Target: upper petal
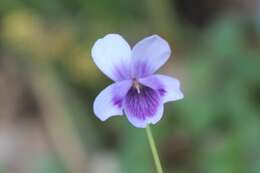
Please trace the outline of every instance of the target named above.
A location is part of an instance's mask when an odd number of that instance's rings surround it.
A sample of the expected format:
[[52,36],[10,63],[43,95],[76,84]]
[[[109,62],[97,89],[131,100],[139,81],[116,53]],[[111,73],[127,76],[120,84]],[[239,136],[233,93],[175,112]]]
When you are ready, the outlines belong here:
[[161,67],[168,59],[170,57],[171,51],[169,44],[164,39],[157,35],[152,35],[140,41],[133,47],[132,54],[133,58],[132,71],[132,75],[135,77],[143,77],[147,76],[151,74]]
[[130,123],[139,128],[145,128],[148,124],[152,123],[153,124],[157,123],[161,118],[163,114],[163,105],[160,96],[159,92],[156,91],[149,87],[145,86],[140,86],[139,90],[138,90],[133,87],[129,90],[124,100],[124,111]]
[[117,115],[121,115],[123,114],[122,109],[123,100],[125,96],[132,84],[132,81],[128,80],[123,80],[125,81],[117,82],[115,83],[110,85],[100,92],[100,93],[96,98],[93,105],[95,114],[100,120],[104,121],[110,117],[113,116]]
[[139,80],[142,84],[150,87],[159,92],[162,98],[164,103],[169,101],[173,101],[181,99],[184,97],[182,92],[180,88],[180,84],[179,80],[176,79],[165,75],[154,75],[147,77]]
[[113,80],[116,81],[120,81],[125,79],[129,79],[130,75],[131,48],[130,47],[123,37],[117,34],[109,34],[104,37],[96,41],[92,49],[92,57],[95,63],[101,71]]

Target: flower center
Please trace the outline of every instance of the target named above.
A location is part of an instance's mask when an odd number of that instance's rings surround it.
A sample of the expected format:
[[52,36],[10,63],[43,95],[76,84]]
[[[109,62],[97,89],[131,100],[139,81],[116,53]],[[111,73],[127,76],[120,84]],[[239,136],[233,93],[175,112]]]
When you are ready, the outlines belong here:
[[133,118],[136,118],[140,120],[144,120],[149,117],[152,117],[156,112],[158,108],[160,102],[160,98],[159,93],[154,90],[151,88],[144,85],[143,85],[136,80],[134,80],[132,86],[129,90],[125,98],[124,103],[124,109],[127,115]]
[[140,94],[142,86],[138,81],[139,80],[135,79],[133,81],[133,86],[132,87],[136,90],[138,94]]

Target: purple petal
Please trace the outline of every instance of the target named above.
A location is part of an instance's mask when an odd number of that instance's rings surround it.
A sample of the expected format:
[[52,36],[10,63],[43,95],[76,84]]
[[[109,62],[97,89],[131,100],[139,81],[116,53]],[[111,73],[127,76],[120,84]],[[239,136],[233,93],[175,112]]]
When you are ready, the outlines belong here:
[[132,81],[128,80],[124,80],[126,81],[117,82],[108,86],[102,91],[100,93],[96,98],[93,105],[95,114],[100,120],[104,121],[110,117],[113,116],[117,115],[121,115],[123,114],[122,107],[123,100],[128,91],[132,84]]
[[153,35],[151,36],[146,38],[137,43],[133,48],[132,55],[133,56],[132,73],[133,77],[139,78],[141,77],[145,77],[152,74],[154,72],[158,69],[167,61],[170,56],[171,52],[171,50],[168,44],[164,39],[157,35]]
[[142,85],[139,92],[138,90],[133,87],[129,90],[125,98],[124,103],[124,110],[126,114],[128,119],[135,127],[142,128],[146,127],[149,123],[153,123],[154,124],[158,122],[161,118],[163,113],[163,106],[161,101],[160,94],[156,91],[149,87]]
[[119,81],[123,80],[128,79],[130,78],[130,74],[131,54],[131,49],[127,42],[125,41],[123,37],[117,34],[109,34],[102,38],[97,40],[94,45],[92,49],[92,56],[95,63],[99,68],[102,72],[115,81]]
[[163,103],[165,103],[169,101],[173,101],[181,99],[184,97],[183,94],[180,89],[180,82],[176,79],[168,76],[162,75],[153,75],[148,77],[140,79],[139,80],[141,84],[142,82],[142,84],[152,88],[160,93],[161,97],[162,97]]

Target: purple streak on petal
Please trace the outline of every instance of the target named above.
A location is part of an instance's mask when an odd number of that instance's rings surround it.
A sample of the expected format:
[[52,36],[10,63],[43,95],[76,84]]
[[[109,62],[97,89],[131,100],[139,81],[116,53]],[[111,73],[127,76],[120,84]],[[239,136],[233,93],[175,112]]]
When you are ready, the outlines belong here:
[[134,87],[130,88],[130,89],[127,94],[124,101],[124,109],[128,117],[129,116],[134,116],[134,118],[141,120],[145,120],[154,116],[157,111],[158,107],[160,103],[160,97],[158,93],[154,90],[150,88],[143,85],[142,85],[139,94],[138,92]]
[[166,94],[166,90],[162,88],[159,88],[158,90],[161,96],[164,96]]
[[154,75],[150,76],[147,76],[149,77],[139,79],[139,82],[144,85],[149,87],[157,91],[161,94],[163,102],[165,103],[169,101],[173,101],[182,99],[184,97],[182,92],[180,88],[180,84],[179,80],[176,79],[168,76],[162,75]]
[[115,96],[112,100],[114,106],[118,106],[116,107],[121,108],[122,106],[123,98],[121,97],[122,98]]
[[161,97],[162,96],[163,96],[167,94],[167,92],[164,85],[160,81],[158,78],[154,77],[147,77],[150,79],[145,81],[142,79],[139,81],[144,85],[149,86],[147,87],[152,87],[153,89],[158,91]]
[[113,87],[115,88],[112,88],[112,95],[113,95],[111,99],[112,105],[113,105],[119,108],[123,108],[122,107],[123,100],[126,95],[132,84],[132,81],[130,80],[127,80],[119,82],[115,83],[118,84]]
[[93,105],[95,115],[101,120],[104,121],[108,119],[109,117],[123,114],[122,102],[128,91],[131,87],[132,85],[132,81],[130,80],[125,80],[123,81],[114,83],[102,90],[96,98]]
[[123,62],[120,66],[116,66],[114,67],[114,71],[113,73],[116,78],[118,81],[130,79],[131,78],[130,74],[130,70],[129,70],[130,68],[123,65],[122,66]]
[[138,78],[145,77],[151,74],[150,72],[151,70],[148,64],[144,62],[140,61],[134,63],[132,71],[133,71],[133,77]]

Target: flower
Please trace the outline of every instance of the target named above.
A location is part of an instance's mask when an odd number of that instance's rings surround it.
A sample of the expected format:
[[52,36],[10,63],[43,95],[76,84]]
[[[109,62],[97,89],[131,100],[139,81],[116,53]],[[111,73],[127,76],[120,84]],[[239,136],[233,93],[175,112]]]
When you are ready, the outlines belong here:
[[167,61],[171,54],[171,50],[168,44],[164,39],[157,35],[153,35],[143,39],[134,46],[132,50],[123,37],[118,34],[109,34],[104,37],[96,41],[92,49],[92,56],[95,63],[101,71],[115,82],[104,89],[96,98],[94,102],[94,113],[100,120],[104,121],[112,116],[125,114],[131,124],[138,128],[144,128],[149,124],[155,124],[163,117],[163,104],[169,101],[175,101],[183,98],[183,95],[180,89],[180,83],[177,79],[167,76],[158,74],[154,75],[153,73],[161,67]]

